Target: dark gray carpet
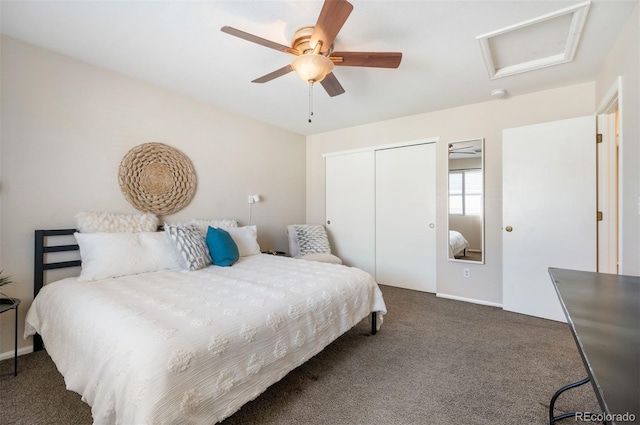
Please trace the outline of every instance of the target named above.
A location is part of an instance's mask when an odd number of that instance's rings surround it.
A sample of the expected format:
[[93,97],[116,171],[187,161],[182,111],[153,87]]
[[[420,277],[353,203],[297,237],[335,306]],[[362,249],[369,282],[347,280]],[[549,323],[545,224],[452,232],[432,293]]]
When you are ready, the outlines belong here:
[[[559,387],[583,378],[586,374],[568,326],[561,323],[506,312],[500,309],[437,298],[433,295],[391,287],[382,287],[389,312],[380,332],[370,337],[368,322],[361,323],[225,421],[223,425],[366,424],[394,425],[431,424],[546,424],[549,399]],[[53,425],[91,424],[90,408],[76,394],[65,390],[63,380],[45,351],[19,357],[19,376],[12,377],[13,360],[0,361],[0,422],[4,424]],[[571,410],[600,411],[591,387],[587,384],[562,395],[556,405],[557,414]]]

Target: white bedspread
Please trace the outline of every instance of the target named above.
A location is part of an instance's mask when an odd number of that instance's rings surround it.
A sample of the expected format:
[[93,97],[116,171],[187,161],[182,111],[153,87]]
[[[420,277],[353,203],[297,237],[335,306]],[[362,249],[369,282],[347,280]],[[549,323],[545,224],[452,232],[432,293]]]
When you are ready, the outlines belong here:
[[450,230],[449,233],[449,258],[453,258],[469,246],[469,244],[465,237],[458,231]]
[[243,258],[232,267],[210,267],[196,272],[164,271],[91,282],[78,282],[76,278],[69,278],[44,286],[27,314],[25,337],[38,332],[43,338],[47,351],[64,377],[68,389],[77,392],[92,408],[94,424],[211,424],[223,420],[322,349],[373,311],[379,312],[379,324],[386,309],[382,295],[374,279],[367,273],[355,268],[261,254]]

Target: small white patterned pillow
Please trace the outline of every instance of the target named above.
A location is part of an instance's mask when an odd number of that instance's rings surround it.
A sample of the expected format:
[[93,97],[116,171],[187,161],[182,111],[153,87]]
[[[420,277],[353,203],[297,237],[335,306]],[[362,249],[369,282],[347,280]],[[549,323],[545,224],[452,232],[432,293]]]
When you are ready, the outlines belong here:
[[180,254],[183,261],[182,268],[193,271],[204,268],[212,264],[211,257],[204,237],[195,225],[175,225],[165,224],[164,229],[174,242],[176,247]]
[[299,249],[299,255],[303,255],[319,253],[331,253],[331,249],[325,228],[321,225],[308,225],[293,225],[296,233]]
[[153,232],[157,231],[159,221],[156,215],[151,213],[133,214],[124,214],[104,212],[80,212],[75,216],[76,222],[76,229],[82,233],[103,233],[126,232],[132,233],[135,232]]

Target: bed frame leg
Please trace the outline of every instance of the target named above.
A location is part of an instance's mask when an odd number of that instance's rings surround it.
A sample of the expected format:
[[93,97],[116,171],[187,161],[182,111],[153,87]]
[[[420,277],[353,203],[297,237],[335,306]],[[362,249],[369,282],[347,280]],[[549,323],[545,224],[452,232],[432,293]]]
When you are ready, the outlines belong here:
[[372,324],[371,333],[372,335],[376,335],[377,333],[377,314],[376,312],[372,312],[371,315],[371,326]]
[[33,335],[33,351],[35,352],[43,350],[44,347],[42,339],[40,335],[36,333],[36,334]]

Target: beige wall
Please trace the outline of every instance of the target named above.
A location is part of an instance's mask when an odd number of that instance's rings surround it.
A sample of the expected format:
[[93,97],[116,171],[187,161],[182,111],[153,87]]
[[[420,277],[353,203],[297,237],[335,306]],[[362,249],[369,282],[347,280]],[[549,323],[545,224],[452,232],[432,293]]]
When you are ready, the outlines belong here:
[[[437,271],[437,291],[442,294],[496,304],[502,304],[502,233],[501,229],[502,203],[501,143],[502,129],[594,114],[595,108],[594,82],[492,101],[360,126],[307,137],[307,222],[325,222],[324,169],[323,153],[440,136],[437,148]],[[485,265],[479,265],[447,261],[447,145],[451,142],[485,137]],[[470,278],[463,278],[462,268],[470,268]],[[399,211],[399,221],[403,217]]]
[[596,82],[596,101],[600,102],[619,76],[622,77],[622,82],[619,102],[622,113],[621,124],[621,150],[620,165],[622,172],[620,189],[622,206],[620,236],[622,240],[621,264],[620,273],[630,275],[640,276],[640,67],[639,63],[640,51],[640,6],[637,6],[622,30],[620,36],[606,60]]
[[[9,38],[2,38],[1,181],[0,266],[19,283],[4,290],[8,295],[22,298],[21,323],[30,304],[33,288],[33,233],[36,229],[74,227],[74,214],[80,211],[136,212],[121,194],[117,178],[118,166],[123,156],[133,147],[146,142],[162,142],[179,149],[192,161],[198,180],[195,197],[187,207],[166,219],[172,221],[194,218],[235,218],[245,225],[249,218],[248,194],[260,194],[264,201],[253,205],[253,223],[258,225],[260,247],[288,250],[285,229],[286,224],[305,221],[305,148],[304,137],[237,115],[225,112],[203,103]],[[13,318],[4,313],[0,318],[0,356],[13,349]],[[20,338],[20,346],[25,347],[29,344]]]

